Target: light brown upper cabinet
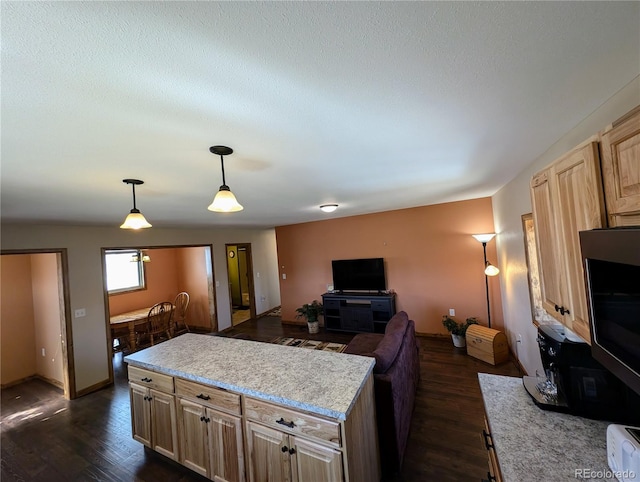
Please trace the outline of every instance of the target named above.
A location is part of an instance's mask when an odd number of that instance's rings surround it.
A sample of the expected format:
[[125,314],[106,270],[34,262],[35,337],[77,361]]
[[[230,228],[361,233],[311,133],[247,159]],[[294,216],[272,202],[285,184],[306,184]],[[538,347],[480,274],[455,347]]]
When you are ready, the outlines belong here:
[[621,226],[640,225],[640,106],[610,126],[602,133],[601,138],[602,172],[609,226]]
[[597,137],[594,136],[557,160],[533,177],[531,184],[532,204],[541,274],[541,285],[544,309],[552,316],[590,343],[589,321],[587,308],[578,231],[600,228],[605,225],[604,203],[601,186],[600,163]]

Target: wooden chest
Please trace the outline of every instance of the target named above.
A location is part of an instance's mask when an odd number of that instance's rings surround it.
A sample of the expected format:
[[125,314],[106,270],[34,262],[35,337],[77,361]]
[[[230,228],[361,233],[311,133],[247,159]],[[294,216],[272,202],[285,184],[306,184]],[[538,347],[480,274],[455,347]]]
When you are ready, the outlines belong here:
[[503,332],[479,325],[472,325],[467,328],[466,336],[467,354],[488,363],[495,365],[505,362],[509,359],[509,350],[506,337]]

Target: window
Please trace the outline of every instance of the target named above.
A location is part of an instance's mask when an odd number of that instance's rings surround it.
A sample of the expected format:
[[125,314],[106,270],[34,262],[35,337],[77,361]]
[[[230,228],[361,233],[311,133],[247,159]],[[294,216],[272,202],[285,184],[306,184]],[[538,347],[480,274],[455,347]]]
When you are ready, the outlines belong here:
[[110,294],[145,289],[145,284],[143,256],[141,250],[112,250],[105,252],[105,260],[107,279],[107,289]]

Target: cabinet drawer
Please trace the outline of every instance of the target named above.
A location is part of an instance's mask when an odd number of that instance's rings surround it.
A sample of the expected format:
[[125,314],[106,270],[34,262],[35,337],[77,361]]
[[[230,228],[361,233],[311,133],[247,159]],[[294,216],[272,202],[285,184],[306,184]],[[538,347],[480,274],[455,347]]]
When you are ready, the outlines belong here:
[[325,309],[339,309],[340,307],[340,300],[324,300],[323,304]]
[[390,311],[390,305],[389,301],[385,300],[375,300],[371,301],[371,310],[378,311]]
[[339,423],[310,415],[275,405],[249,398],[245,398],[245,414],[247,418],[257,421],[267,425],[293,434],[313,437],[327,442],[336,447],[341,447],[340,427]]
[[173,377],[148,370],[135,367],[128,365],[128,377],[129,381],[145,386],[166,392],[173,393],[174,391],[174,381]]
[[175,383],[176,394],[185,398],[189,398],[200,403],[206,404],[224,411],[239,415],[241,413],[240,402],[240,396],[222,389],[205,385],[199,383],[176,378]]

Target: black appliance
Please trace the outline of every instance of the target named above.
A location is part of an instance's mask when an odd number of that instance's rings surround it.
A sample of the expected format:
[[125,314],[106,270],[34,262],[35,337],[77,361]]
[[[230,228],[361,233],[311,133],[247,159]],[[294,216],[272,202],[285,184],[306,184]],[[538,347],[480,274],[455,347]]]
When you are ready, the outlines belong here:
[[368,258],[366,259],[358,259],[336,260],[332,260],[333,290],[338,291],[382,291],[386,290],[386,283],[384,263],[384,258]]
[[593,357],[601,363],[640,396],[640,227],[620,227],[579,232],[585,274],[586,292],[588,301],[592,343],[591,348]]
[[590,346],[561,325],[540,325],[538,331],[538,343],[545,376],[523,376],[524,387],[541,409],[563,412],[590,418],[622,423],[637,423],[640,419],[640,399],[591,356]]

